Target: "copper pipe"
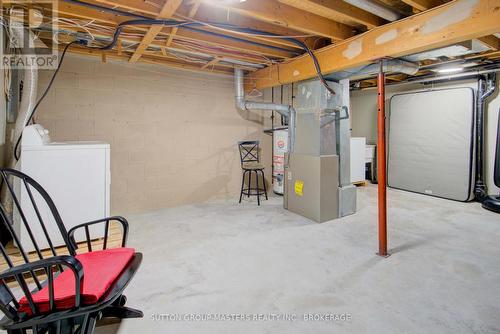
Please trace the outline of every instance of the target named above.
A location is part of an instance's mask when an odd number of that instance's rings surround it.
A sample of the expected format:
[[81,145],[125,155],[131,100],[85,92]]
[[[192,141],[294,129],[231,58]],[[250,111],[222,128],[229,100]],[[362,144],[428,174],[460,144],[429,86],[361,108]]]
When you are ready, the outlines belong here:
[[378,225],[379,247],[378,255],[383,256],[388,256],[387,249],[387,212],[386,189],[386,144],[385,121],[385,75],[383,71],[383,65],[381,61],[381,67],[377,78],[378,92],[378,134],[377,157],[378,185]]

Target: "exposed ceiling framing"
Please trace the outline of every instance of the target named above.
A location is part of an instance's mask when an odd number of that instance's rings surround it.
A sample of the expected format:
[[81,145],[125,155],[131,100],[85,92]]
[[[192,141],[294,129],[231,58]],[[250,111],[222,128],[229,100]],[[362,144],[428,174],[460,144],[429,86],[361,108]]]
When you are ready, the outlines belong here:
[[[483,61],[499,61],[500,40],[493,35],[500,32],[500,3],[490,0],[385,0],[149,0],[82,0],[78,3],[65,0],[58,0],[56,9],[59,20],[59,40],[63,43],[86,35],[93,46],[105,45],[111,41],[116,28],[120,23],[139,18],[172,20],[191,23],[168,27],[160,25],[135,25],[124,28],[113,50],[100,51],[73,45],[68,52],[98,56],[103,60],[114,59],[132,62],[154,63],[177,68],[227,74],[231,74],[235,66],[249,71],[249,88],[264,88],[314,77],[316,73],[310,57],[305,52],[304,45],[314,51],[324,74],[370,63],[386,57],[397,57],[469,40],[476,39],[488,50],[474,56]],[[403,18],[390,23],[378,10],[367,10],[371,5]],[[455,60],[454,56],[443,59],[422,60],[424,65]],[[52,36],[45,31],[40,31],[40,38],[50,41]],[[387,78],[392,81],[404,80],[404,76],[395,74]],[[32,6],[40,10],[47,10],[35,0]],[[3,10],[8,13],[9,2],[3,2]]]

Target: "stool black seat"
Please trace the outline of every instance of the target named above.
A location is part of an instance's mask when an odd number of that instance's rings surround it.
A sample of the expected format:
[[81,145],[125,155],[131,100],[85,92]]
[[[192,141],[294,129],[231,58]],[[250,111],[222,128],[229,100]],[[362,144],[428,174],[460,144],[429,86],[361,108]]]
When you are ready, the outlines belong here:
[[[267,191],[264,172],[265,167],[260,163],[259,148],[259,141],[240,141],[238,143],[241,165],[243,171],[239,203],[241,203],[242,197],[243,195],[247,195],[247,197],[256,196],[258,205],[260,205],[260,196],[264,195],[267,201]],[[252,173],[255,173],[256,183],[256,187],[252,189]],[[245,176],[248,175],[248,187],[245,189]],[[259,183],[259,176],[262,176],[262,188]]]

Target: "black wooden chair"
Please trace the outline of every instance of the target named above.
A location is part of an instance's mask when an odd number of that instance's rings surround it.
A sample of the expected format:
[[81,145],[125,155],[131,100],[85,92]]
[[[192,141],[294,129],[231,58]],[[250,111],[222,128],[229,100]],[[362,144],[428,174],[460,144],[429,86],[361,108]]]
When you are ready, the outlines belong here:
[[[258,205],[260,205],[260,196],[264,195],[267,201],[268,200],[264,172],[264,166],[260,164],[259,145],[259,141],[240,141],[238,144],[240,156],[241,167],[243,171],[239,202],[240,204],[243,195],[252,196],[256,196]],[[256,187],[252,189],[252,173],[255,173]],[[248,187],[244,188],[245,177],[248,173]],[[259,184],[259,172],[262,177],[262,188]]]
[[[112,217],[81,224],[67,231],[59,214],[49,195],[39,183],[21,172],[11,169],[0,169],[2,185],[12,200],[14,214],[25,228],[35,250],[37,260],[31,261],[22,243],[10,217],[4,206],[0,204],[0,218],[17,247],[18,257],[0,243],[0,251],[8,268],[0,274],[0,310],[6,315],[0,322],[0,328],[10,334],[27,333],[88,334],[93,332],[97,320],[105,317],[128,318],[143,317],[142,311],[125,307],[126,298],[122,293],[138,269],[142,260],[142,254],[125,247],[128,233],[128,222],[122,217]],[[108,248],[110,224],[116,221],[122,226],[121,248]],[[64,241],[63,249],[67,255],[58,255],[62,248],[54,246],[48,228],[48,221],[57,225],[56,229]],[[33,230],[34,224],[39,224],[46,239],[42,242],[49,245],[49,251],[40,249],[41,240],[35,240]],[[102,249],[96,250],[91,241],[91,235],[95,233],[99,225],[103,227],[102,242]],[[86,252],[77,254],[78,245],[75,241],[75,233],[82,233],[86,240]],[[26,203],[30,204],[31,215],[26,215]],[[27,216],[38,218],[27,222]],[[47,211],[51,217],[47,220]]]

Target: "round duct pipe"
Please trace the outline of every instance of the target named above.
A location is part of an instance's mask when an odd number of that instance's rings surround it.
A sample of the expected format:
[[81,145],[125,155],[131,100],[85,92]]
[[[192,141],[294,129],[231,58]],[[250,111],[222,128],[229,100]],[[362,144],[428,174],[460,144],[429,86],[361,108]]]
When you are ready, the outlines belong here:
[[243,77],[244,77],[242,69],[235,68],[234,72],[235,90],[235,104],[238,109],[243,111],[252,110],[273,110],[279,113],[279,114],[288,118],[289,130],[289,152],[293,152],[293,146],[295,138],[295,134],[296,112],[294,108],[290,105],[271,103],[249,101],[245,100],[244,86],[243,81]]

